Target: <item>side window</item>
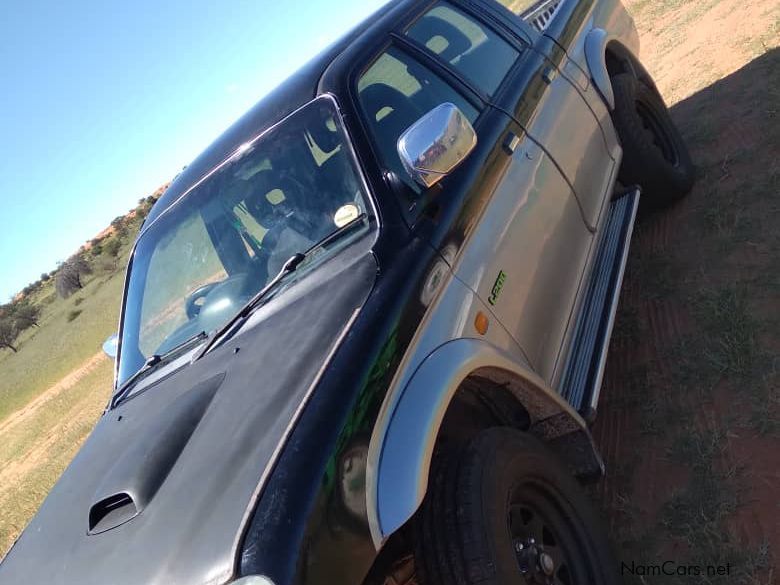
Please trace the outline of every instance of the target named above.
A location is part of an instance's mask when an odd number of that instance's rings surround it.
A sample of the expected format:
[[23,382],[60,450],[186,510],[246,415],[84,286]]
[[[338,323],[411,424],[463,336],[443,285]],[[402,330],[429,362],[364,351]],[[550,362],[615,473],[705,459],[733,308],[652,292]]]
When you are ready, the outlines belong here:
[[439,3],[410,26],[405,35],[418,42],[447,63],[489,96],[494,93],[518,57],[519,52],[491,29],[445,3]]
[[[522,15],[532,7],[540,4],[539,0],[498,0],[496,1],[517,15]],[[548,1],[547,4],[552,3]]]
[[449,102],[457,106],[472,124],[478,115],[477,109],[458,92],[441,78],[398,49],[392,47],[379,56],[358,81],[358,99],[385,168],[393,172],[418,194],[421,189],[409,176],[404,169],[397,152],[397,141],[401,134],[423,115],[442,103]]

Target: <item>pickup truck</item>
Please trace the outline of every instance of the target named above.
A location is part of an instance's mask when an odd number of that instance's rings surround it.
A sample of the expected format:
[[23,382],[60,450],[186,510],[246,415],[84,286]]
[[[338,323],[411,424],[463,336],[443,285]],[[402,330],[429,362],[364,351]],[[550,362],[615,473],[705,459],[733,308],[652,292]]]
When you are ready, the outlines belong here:
[[651,78],[638,59],[638,36],[628,12],[615,0],[506,1],[484,0],[402,0],[386,6],[310,62],[248,112],[181,173],[153,207],[136,240],[127,269],[117,341],[114,392],[94,430],[0,566],[0,584],[80,585],[509,584],[591,585],[619,583],[606,533],[579,484],[601,478],[605,467],[590,434],[633,227],[640,204],[647,212],[670,204],[690,190],[695,175],[690,157]]

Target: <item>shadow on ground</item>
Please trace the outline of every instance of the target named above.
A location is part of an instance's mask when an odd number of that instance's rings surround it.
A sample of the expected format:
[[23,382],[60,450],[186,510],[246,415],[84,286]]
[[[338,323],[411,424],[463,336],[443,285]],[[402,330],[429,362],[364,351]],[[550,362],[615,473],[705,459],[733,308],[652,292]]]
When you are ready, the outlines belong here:
[[[666,212],[646,217],[637,227],[616,322],[594,436],[606,460],[607,476],[593,492],[604,511],[625,583],[685,583],[772,584],[779,574],[772,566],[780,543],[779,474],[780,422],[780,198],[780,50],[773,49],[732,74],[676,104],[671,112],[689,145],[698,168],[698,181],[691,195]],[[654,567],[666,563],[667,574],[654,574]],[[690,565],[701,572],[679,568]]]

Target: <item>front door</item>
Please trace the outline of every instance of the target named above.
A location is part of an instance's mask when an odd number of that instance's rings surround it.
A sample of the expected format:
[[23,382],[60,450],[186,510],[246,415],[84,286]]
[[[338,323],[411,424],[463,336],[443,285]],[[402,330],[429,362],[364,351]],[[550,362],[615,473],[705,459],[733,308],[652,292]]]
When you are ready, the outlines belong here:
[[[493,314],[519,343],[530,363],[544,377],[550,377],[568,325],[593,237],[582,217],[581,206],[555,162],[535,140],[506,112],[490,105],[494,97],[506,94],[516,72],[537,54],[492,27],[464,7],[441,1],[410,23],[402,32],[415,58],[399,48],[389,48],[370,65],[358,82],[358,95],[375,142],[388,170],[404,177],[394,147],[400,133],[426,111],[444,100],[456,103],[475,124],[479,144],[462,169],[440,182],[436,196],[442,207],[449,207],[460,198],[457,223],[462,229],[454,254],[445,249],[452,240],[435,241],[459,278],[482,298]],[[422,66],[429,61],[460,79],[470,95],[479,95],[482,111],[472,109],[456,90]],[[423,200],[427,194],[418,192],[418,197]]]

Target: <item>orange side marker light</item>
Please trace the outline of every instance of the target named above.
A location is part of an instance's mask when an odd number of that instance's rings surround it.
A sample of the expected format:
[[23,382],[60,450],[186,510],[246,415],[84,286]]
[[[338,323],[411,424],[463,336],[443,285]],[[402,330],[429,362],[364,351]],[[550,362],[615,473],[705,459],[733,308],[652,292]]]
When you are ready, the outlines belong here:
[[480,335],[485,335],[488,330],[489,325],[489,321],[487,317],[483,312],[479,311],[476,315],[474,323],[475,328]]

